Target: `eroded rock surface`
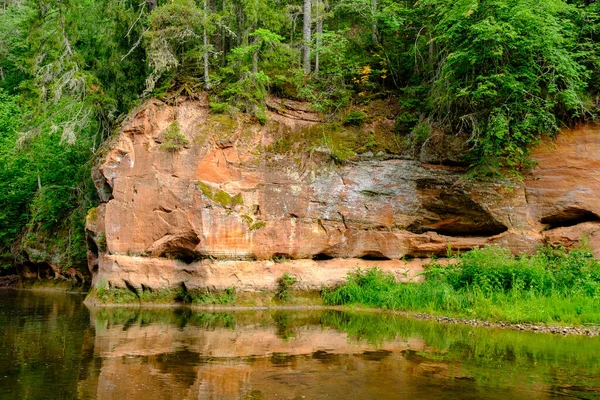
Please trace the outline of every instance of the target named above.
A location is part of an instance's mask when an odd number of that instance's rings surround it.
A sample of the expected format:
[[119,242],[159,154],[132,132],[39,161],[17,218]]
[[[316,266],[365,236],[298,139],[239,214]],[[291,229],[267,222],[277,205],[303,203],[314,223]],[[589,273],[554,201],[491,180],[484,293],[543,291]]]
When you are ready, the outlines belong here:
[[[88,216],[87,225],[90,241],[89,264],[96,284],[101,281],[115,287],[168,288],[184,284],[190,287],[218,289],[234,286],[248,290],[273,289],[277,278],[286,272],[294,274],[304,289],[336,284],[357,265],[377,265],[407,280],[421,271],[427,258],[490,244],[505,245],[516,253],[529,252],[546,241],[574,246],[585,236],[591,241],[596,256],[600,256],[600,128],[591,126],[561,133],[556,142],[543,144],[534,156],[539,165],[523,183],[466,181],[463,168],[437,162],[431,151],[419,160],[409,157],[335,164],[327,151],[318,147],[299,149],[293,154],[277,154],[268,150],[275,142],[320,124],[318,115],[298,105],[270,105],[269,121],[264,127],[245,118],[210,114],[207,102],[182,100],[175,107],[153,99],[140,108],[125,124],[93,178],[103,199],[109,200]],[[167,129],[176,120],[189,144],[174,152],[161,149]],[[385,124],[374,125],[384,130]]]

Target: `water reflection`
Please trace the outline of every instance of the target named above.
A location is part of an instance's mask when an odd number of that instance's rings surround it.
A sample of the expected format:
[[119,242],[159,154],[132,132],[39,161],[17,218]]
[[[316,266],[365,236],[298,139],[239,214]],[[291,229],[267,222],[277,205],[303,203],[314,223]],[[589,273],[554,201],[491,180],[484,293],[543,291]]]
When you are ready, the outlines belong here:
[[[0,321],[4,327],[0,341],[0,374],[12,379],[0,379],[0,398],[68,398],[91,399],[328,399],[467,398],[600,398],[600,342],[598,338],[566,337],[437,324],[403,319],[395,316],[331,311],[294,312],[284,311],[258,311],[203,313],[180,310],[87,309],[81,307],[79,298],[24,294],[5,302],[0,292]],[[20,312],[7,312],[7,305]]]
[[[8,290],[0,290],[0,399],[18,399],[73,398],[77,390],[77,380],[81,373],[86,376],[82,361],[93,356],[93,336],[90,328],[87,310],[82,303],[84,296],[47,293],[36,295],[29,292]],[[87,346],[86,342],[90,343],[92,351],[85,355]]]

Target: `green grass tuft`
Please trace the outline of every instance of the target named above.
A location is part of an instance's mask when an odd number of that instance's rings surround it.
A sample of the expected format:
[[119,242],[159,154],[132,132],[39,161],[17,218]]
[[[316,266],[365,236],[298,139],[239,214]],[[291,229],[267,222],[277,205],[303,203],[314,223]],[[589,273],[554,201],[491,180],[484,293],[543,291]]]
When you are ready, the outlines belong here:
[[559,249],[544,248],[531,256],[512,256],[509,251],[494,246],[471,251],[459,257],[457,264],[446,266],[433,263],[425,273],[425,283],[397,283],[394,277],[376,268],[365,271],[359,269],[348,275],[347,283],[336,289],[323,292],[324,302],[329,305],[339,305],[350,304],[387,309],[423,312],[432,314],[495,321],[582,325],[600,323],[600,262],[594,259],[590,252],[583,250],[566,251]]

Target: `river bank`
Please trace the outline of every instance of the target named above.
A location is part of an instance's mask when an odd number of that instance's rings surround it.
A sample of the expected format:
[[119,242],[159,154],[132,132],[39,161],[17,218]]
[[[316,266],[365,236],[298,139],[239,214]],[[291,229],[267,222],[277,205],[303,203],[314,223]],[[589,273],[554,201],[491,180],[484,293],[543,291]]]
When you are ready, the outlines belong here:
[[433,321],[446,324],[450,324],[467,325],[481,327],[506,329],[522,331],[528,331],[538,333],[545,333],[565,335],[580,335],[593,337],[600,336],[600,325],[596,325],[592,327],[580,326],[570,326],[552,325],[528,323],[511,323],[499,321],[497,322],[477,320],[475,319],[455,318],[446,316],[438,316],[424,313],[390,312],[393,314],[398,314],[416,319],[428,321]]
[[[558,248],[543,247],[533,255],[512,256],[506,249],[490,247],[456,255],[453,263],[432,261],[414,282],[399,282],[393,274],[374,267],[366,270],[356,269],[348,275],[345,282],[336,286],[319,290],[304,290],[293,275],[286,272],[277,281],[277,288],[273,290],[250,291],[232,287],[223,290],[191,289],[183,285],[173,289],[153,290],[144,286],[141,290],[129,285],[125,288],[117,288],[102,284],[88,292],[85,302],[89,307],[182,308],[203,311],[254,310],[274,309],[285,310],[319,309],[361,310],[396,314],[411,318],[445,323],[569,335],[600,336],[600,262],[592,257],[591,252],[581,249],[569,251]],[[21,288],[74,291],[71,283],[64,281],[24,281],[18,283]]]
[[12,275],[0,276],[0,289],[26,290],[44,292],[84,293],[88,293],[89,289],[89,284],[87,285],[78,281],[73,281],[65,279],[41,279],[23,278],[16,274]]
[[[90,292],[84,303],[91,309],[99,310],[106,309],[128,309],[149,310],[174,309],[189,310],[193,312],[231,312],[254,311],[308,311],[327,310],[345,312],[358,312],[368,314],[379,314],[402,317],[416,320],[429,321],[445,324],[469,326],[561,335],[568,336],[572,335],[593,337],[600,336],[600,325],[587,326],[583,325],[566,325],[529,322],[513,322],[473,319],[402,310],[388,310],[357,305],[332,306],[326,305],[321,297],[316,293],[297,292],[291,291],[289,301],[284,303],[274,299],[275,293],[245,294],[239,299],[232,299],[228,304],[206,303],[187,303],[180,301],[165,302],[139,301],[101,302],[94,292]],[[263,301],[259,304],[255,302],[257,298]],[[114,300],[114,294],[107,293]],[[123,294],[120,290],[116,294]]]
[[[97,301],[97,297],[90,298],[90,292],[84,303],[91,309],[167,309],[180,309],[200,312],[260,311],[264,310],[281,311],[303,311],[330,310],[348,312],[360,312],[378,314],[396,315],[412,319],[456,325],[467,325],[471,326],[563,335],[573,335],[594,337],[600,335],[600,325],[587,326],[583,325],[576,326],[554,325],[526,322],[514,323],[503,321],[490,321],[430,314],[426,313],[363,307],[355,305],[343,306],[326,306],[314,293],[310,297],[302,296],[307,293],[299,293],[291,292],[291,303],[269,303],[265,302],[261,305],[248,305],[249,296],[245,296],[246,302],[233,302],[229,304],[192,304],[180,302],[153,302],[149,301],[105,302]],[[86,293],[83,291],[72,291],[65,287],[37,285],[32,285],[26,288],[17,288],[18,276],[10,276],[0,278],[0,283],[10,282],[10,286],[5,283],[0,289],[7,289],[41,292]],[[261,296],[265,299],[275,294],[263,294]]]
[[5,276],[0,276],[0,289],[7,288],[13,288],[17,286],[19,279],[18,275],[9,275]]
[[569,252],[559,248],[542,248],[532,255],[514,256],[504,249],[491,247],[471,251],[457,257],[457,263],[450,265],[431,264],[423,274],[425,278],[422,283],[399,284],[390,275],[378,269],[358,270],[349,276],[346,283],[332,290],[324,290],[323,297],[325,305],[351,305],[451,317],[468,321],[474,320],[518,324],[544,324],[552,326],[585,326],[600,325],[600,263],[586,250],[576,250]]

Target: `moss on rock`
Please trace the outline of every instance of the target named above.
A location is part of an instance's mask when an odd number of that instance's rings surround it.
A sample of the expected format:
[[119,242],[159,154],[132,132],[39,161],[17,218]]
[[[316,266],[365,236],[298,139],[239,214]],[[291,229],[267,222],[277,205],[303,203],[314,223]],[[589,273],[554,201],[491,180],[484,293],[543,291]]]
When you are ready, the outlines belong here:
[[199,180],[196,184],[197,188],[208,198],[213,202],[218,204],[226,208],[231,208],[243,205],[243,199],[240,192],[236,196],[232,196],[228,193],[223,190],[213,187]]

